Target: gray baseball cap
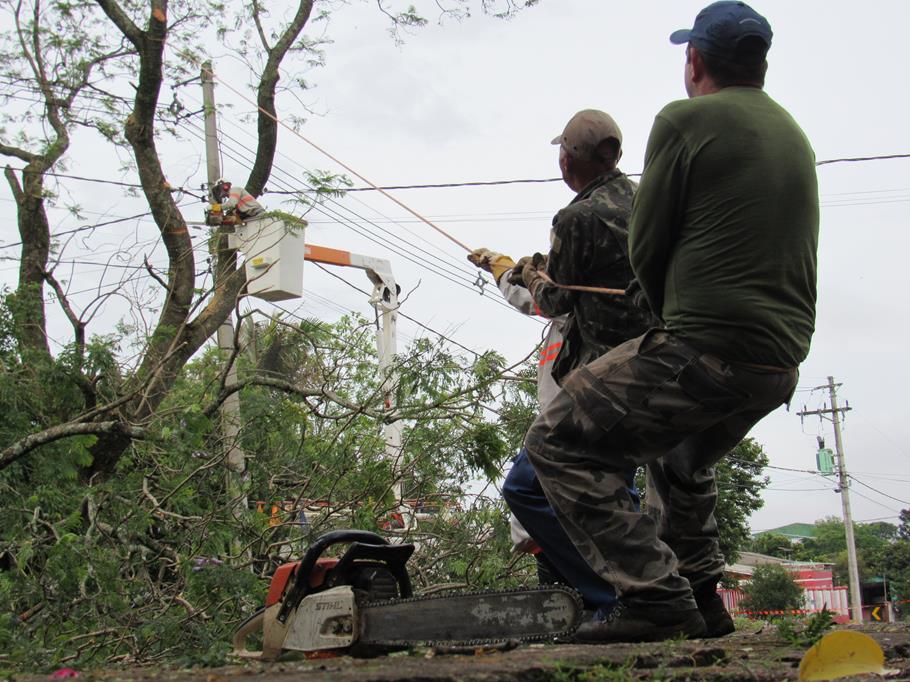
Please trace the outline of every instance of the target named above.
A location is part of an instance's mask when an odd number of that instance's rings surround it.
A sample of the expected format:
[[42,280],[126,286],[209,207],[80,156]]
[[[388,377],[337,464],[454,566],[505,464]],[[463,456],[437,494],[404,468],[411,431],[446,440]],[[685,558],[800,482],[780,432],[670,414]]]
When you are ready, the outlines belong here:
[[570,119],[561,135],[552,140],[552,144],[561,146],[574,157],[583,160],[594,160],[597,156],[597,147],[604,141],[610,138],[617,139],[621,149],[622,139],[622,134],[618,125],[610,115],[602,111],[593,109],[587,109],[578,112]]

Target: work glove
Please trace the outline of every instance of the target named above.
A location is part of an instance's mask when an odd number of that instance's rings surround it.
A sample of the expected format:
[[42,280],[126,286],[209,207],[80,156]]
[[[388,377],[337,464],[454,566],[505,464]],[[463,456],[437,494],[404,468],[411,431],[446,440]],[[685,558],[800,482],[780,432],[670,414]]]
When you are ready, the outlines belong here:
[[546,270],[548,257],[539,253],[535,253],[522,269],[521,274],[522,280],[525,286],[533,293],[532,285],[533,285],[542,279],[539,271]]
[[650,308],[650,304],[646,296],[637,279],[633,279],[629,284],[625,290],[625,294],[636,307],[651,312]]
[[524,286],[522,278],[522,271],[525,265],[531,262],[532,258],[531,256],[525,256],[520,258],[511,271],[507,280],[510,285]]
[[486,271],[492,274],[497,284],[504,273],[514,268],[516,264],[510,257],[484,248],[473,250],[466,258],[477,267]]

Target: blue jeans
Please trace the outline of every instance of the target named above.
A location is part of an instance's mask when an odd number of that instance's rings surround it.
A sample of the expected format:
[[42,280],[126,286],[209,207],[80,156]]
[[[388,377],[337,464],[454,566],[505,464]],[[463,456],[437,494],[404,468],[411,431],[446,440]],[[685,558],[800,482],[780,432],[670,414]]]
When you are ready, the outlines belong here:
[[[594,571],[583,558],[560,524],[541,487],[524,447],[516,457],[502,487],[502,494],[512,512],[542,550],[543,554],[572,587],[580,592],[587,607],[596,609],[600,607],[610,608],[618,601],[614,588]],[[638,510],[638,492],[634,485],[634,471],[627,475],[626,482]]]

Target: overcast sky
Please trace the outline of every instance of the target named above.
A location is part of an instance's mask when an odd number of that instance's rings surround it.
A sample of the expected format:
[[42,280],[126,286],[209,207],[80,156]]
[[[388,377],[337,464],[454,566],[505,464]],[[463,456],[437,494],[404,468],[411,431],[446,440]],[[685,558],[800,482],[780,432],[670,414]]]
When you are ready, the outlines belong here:
[[[506,22],[478,15],[464,22],[436,23],[436,2],[416,3],[432,21],[396,46],[373,2],[353,2],[336,10],[327,29],[326,65],[306,75],[314,89],[280,96],[279,115],[307,117],[302,133],[378,185],[551,178],[558,175],[556,148],[548,144],[577,109],[601,108],[614,115],[624,132],[623,171],[638,174],[653,117],[666,102],[683,97],[684,48],[668,43],[669,32],[689,26],[703,3],[684,0],[632,3],[599,0],[546,0]],[[857,476],[851,495],[856,520],[894,520],[899,510],[910,506],[910,420],[905,397],[910,377],[903,345],[908,336],[907,203],[910,198],[910,159],[823,165],[818,171],[822,212],[817,330],[791,411],[778,410],[752,430],[776,468],[814,470],[817,434],[834,443],[831,425],[812,417],[802,425],[796,410],[821,408],[829,397],[818,389],[833,374],[851,408],[844,430],[848,469]],[[813,143],[818,160],[909,153],[906,26],[910,23],[910,2],[765,1],[753,6],[770,20],[774,33],[766,91],[793,114]],[[408,299],[401,311],[473,349],[494,348],[515,362],[540,339],[541,325],[501,306],[493,286],[480,296],[464,251],[374,192],[358,192],[309,214],[308,242],[389,258]],[[394,195],[463,242],[519,256],[546,249],[550,217],[573,197],[561,182],[470,188],[399,190]],[[810,473],[771,469],[765,507],[751,518],[754,531],[842,513],[832,483]],[[372,314],[366,298],[310,265],[305,268],[306,301],[282,306],[296,314],[335,319],[346,309]],[[69,248],[82,260],[106,261],[121,243],[140,259],[142,248],[162,262],[154,225],[141,221],[99,230]],[[243,181],[255,126],[242,117],[252,108],[221,87],[224,175]],[[282,130],[271,190],[302,188],[306,169],[342,170],[290,132]],[[143,204],[107,186],[67,184],[92,221],[142,212]],[[165,146],[171,184],[198,187],[205,179],[203,146],[190,125],[185,142]],[[70,172],[129,181],[114,157],[103,161],[96,142],[83,134],[74,147]],[[0,226],[0,244],[17,241],[12,202],[4,185],[0,205],[7,218]],[[80,290],[98,284],[100,267],[80,264],[70,277]],[[235,74],[237,60],[216,51],[215,73]],[[199,109],[196,85],[181,88],[179,96],[189,110]],[[54,211],[54,232],[86,223]],[[401,319],[402,342],[429,332]],[[1,282],[15,284],[15,261],[0,262]],[[357,271],[338,273],[366,289],[367,278]],[[57,316],[51,334],[67,339],[66,321]],[[189,203],[188,220],[202,220],[202,204]],[[264,196],[268,208],[282,208],[280,195]],[[111,324],[124,312],[112,306],[105,314]],[[3,257],[19,256],[16,249],[6,248]],[[133,247],[137,234],[149,246]]]

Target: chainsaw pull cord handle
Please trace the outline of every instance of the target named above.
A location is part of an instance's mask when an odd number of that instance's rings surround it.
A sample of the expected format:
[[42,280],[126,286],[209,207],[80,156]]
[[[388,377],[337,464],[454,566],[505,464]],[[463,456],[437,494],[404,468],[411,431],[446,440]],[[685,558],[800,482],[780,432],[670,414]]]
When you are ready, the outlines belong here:
[[276,618],[280,623],[284,624],[291,613],[306,595],[309,589],[309,577],[317,561],[325,550],[334,544],[360,542],[371,544],[389,544],[387,540],[379,535],[368,531],[356,530],[336,530],[325,534],[318,538],[308,549],[296,570],[293,583],[282,602],[281,608]]

